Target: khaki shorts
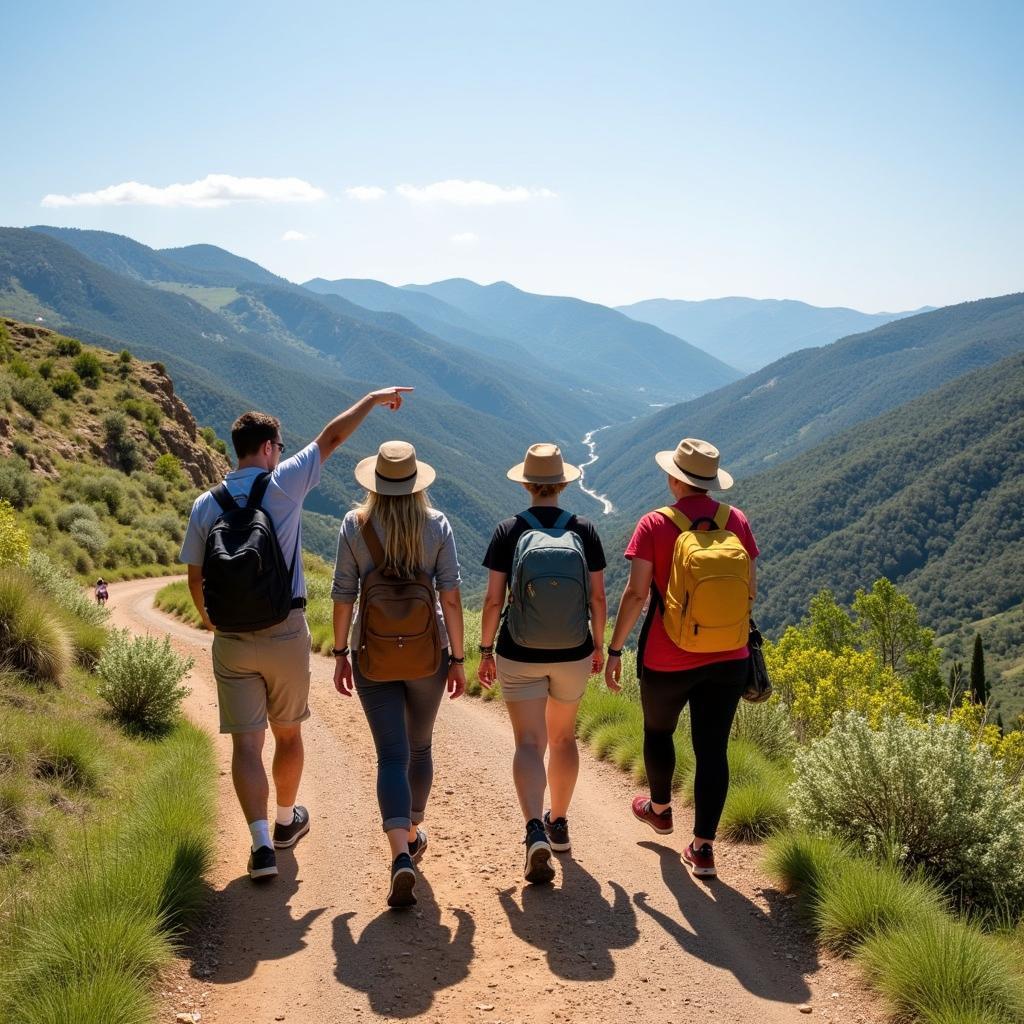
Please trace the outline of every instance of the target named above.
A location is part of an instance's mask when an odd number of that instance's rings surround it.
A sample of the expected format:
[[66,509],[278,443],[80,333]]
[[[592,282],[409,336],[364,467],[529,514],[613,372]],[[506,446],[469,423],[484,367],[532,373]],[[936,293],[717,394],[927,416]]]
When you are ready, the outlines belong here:
[[260,631],[240,633],[215,632],[212,649],[214,673],[217,683],[221,733],[240,733],[265,730],[269,723],[283,726],[296,725],[309,718],[308,699],[310,680],[311,635],[302,609],[293,609],[284,622]]
[[496,655],[496,667],[503,697],[508,703],[548,697],[561,702],[576,703],[582,698],[591,672],[591,655],[579,661],[547,663],[527,663],[516,661]]

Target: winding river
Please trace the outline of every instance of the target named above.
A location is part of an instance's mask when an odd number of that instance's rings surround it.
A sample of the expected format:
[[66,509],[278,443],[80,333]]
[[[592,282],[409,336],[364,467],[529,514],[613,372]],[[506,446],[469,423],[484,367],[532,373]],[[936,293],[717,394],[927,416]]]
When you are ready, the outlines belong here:
[[604,495],[596,492],[585,485],[586,467],[590,466],[598,461],[597,448],[594,436],[602,430],[607,429],[610,424],[589,432],[582,438],[582,444],[587,447],[589,454],[588,460],[579,465],[582,472],[579,482],[580,487],[583,492],[601,504],[604,516],[614,513],[614,507],[611,501]]

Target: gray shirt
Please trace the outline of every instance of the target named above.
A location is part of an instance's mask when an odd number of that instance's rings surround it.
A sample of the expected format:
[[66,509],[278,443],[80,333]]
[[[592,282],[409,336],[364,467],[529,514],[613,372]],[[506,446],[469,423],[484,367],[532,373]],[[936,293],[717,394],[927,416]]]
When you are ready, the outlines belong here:
[[[374,567],[373,559],[361,535],[361,527],[355,511],[350,511],[343,520],[339,535],[338,549],[331,596],[336,603],[355,604],[361,581]],[[460,570],[454,537],[449,523],[443,512],[429,508],[423,534],[423,572],[432,578],[438,593],[457,589],[461,584]],[[442,646],[447,648],[449,641],[439,600],[436,611]],[[375,521],[370,519],[380,537],[383,533]]]
[[[306,590],[301,556],[301,514],[304,498],[320,481],[321,460],[318,446],[315,440],[289,459],[281,461],[273,472],[263,502],[263,507],[271,518],[286,564],[294,567],[292,582],[293,597],[306,597]],[[211,491],[206,491],[194,501],[179,559],[183,563],[201,567],[208,533],[222,511]],[[229,492],[239,504],[244,505],[255,480],[263,471],[258,466],[229,472],[224,479]]]

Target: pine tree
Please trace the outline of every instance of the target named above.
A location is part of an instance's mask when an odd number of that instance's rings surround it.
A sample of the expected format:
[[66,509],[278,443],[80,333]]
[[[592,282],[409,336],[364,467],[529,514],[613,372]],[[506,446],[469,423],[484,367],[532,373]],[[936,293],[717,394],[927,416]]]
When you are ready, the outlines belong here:
[[975,639],[970,674],[970,686],[973,702],[982,705],[986,704],[990,694],[986,678],[984,659],[983,641],[980,634],[976,634]]

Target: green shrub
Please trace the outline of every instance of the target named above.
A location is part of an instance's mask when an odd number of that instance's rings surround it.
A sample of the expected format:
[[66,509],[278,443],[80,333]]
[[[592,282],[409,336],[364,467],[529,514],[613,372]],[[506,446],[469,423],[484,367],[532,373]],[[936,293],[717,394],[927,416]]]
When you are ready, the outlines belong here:
[[88,389],[94,389],[98,387],[103,375],[103,365],[98,356],[92,352],[83,352],[74,360],[73,369]]
[[150,497],[161,503],[165,501],[167,497],[167,482],[162,478],[151,473],[139,473],[133,478],[142,484],[146,494]]
[[878,730],[872,730],[863,716],[852,713],[839,719],[829,734],[795,756],[797,778],[792,791],[794,819],[804,827],[866,845],[869,850],[912,866],[920,865],[933,879],[946,886],[968,907],[982,910],[1003,907],[1015,914],[1024,909],[1024,791],[1010,783],[989,752],[962,727],[939,718],[923,724],[896,718],[886,719]]
[[12,387],[13,398],[36,417],[40,417],[52,404],[54,396],[51,390],[38,375],[16,380]]
[[85,521],[99,525],[98,512],[91,506],[84,503],[72,503],[61,508],[57,514],[56,521],[60,530],[69,531],[74,522]]
[[69,665],[71,656],[71,642],[64,624],[34,587],[27,576],[15,570],[0,571],[0,669],[18,672],[37,684],[58,683]]
[[37,549],[32,549],[29,554],[26,572],[38,590],[46,594],[57,606],[70,615],[83,622],[98,626],[106,621],[108,614],[106,609],[100,607],[87,597],[80,586],[69,574],[65,568]]
[[97,788],[105,773],[105,760],[102,735],[84,723],[64,716],[52,717],[43,716],[34,722],[29,740],[35,775],[78,790],[92,790]]
[[907,926],[872,936],[862,947],[860,959],[897,1014],[908,1019],[930,1021],[979,1020],[1010,1024],[1024,1019],[1024,989],[1017,966],[995,942],[970,925],[939,915],[926,915]]
[[758,704],[741,701],[733,724],[732,738],[745,740],[758,748],[765,757],[777,761],[788,761],[792,756],[796,746],[796,739],[786,705],[777,699]]
[[155,1018],[152,995],[145,980],[120,971],[101,969],[83,977],[76,977],[56,983],[49,983],[41,989],[19,995],[17,999],[18,1021],[22,1024],[61,1024],[109,1021],[121,1024],[150,1024]]
[[56,376],[51,383],[51,390],[60,398],[66,400],[71,400],[80,389],[81,385],[81,380],[75,372],[71,371],[67,371]]
[[78,519],[71,523],[68,532],[74,541],[94,558],[105,548],[108,542],[107,535],[97,522],[82,519]]
[[81,343],[77,339],[61,336],[55,339],[55,351],[57,355],[68,357],[69,356],[75,356],[81,353],[82,349]]
[[182,484],[184,480],[180,461],[172,453],[168,452],[158,456],[153,465],[153,472],[171,484],[178,485]]
[[38,367],[38,372],[40,377],[45,380],[49,380],[52,376],[54,368],[54,361],[48,358],[43,360]]
[[0,498],[0,569],[11,567],[23,568],[27,562],[30,548],[28,535],[19,525],[12,506],[7,500]]
[[88,671],[95,669],[101,657],[106,644],[107,631],[101,626],[73,618],[68,622],[77,664]]
[[16,355],[9,361],[9,372],[16,378],[22,380],[26,379],[32,376],[34,371],[29,363],[20,355]]
[[805,907],[813,906],[826,881],[852,859],[853,855],[851,846],[836,839],[795,831],[786,831],[778,834],[769,840],[767,847],[766,866],[770,874],[778,880],[784,891],[799,894]]
[[843,864],[824,879],[815,902],[815,919],[824,944],[838,952],[848,953],[878,931],[908,925],[942,912],[943,902],[936,888],[918,878],[906,878],[898,867],[890,864],[880,864],[860,858],[855,858]]
[[132,356],[129,350],[123,349],[119,354],[118,360],[122,364],[130,364],[132,360]]
[[194,664],[192,658],[183,658],[174,652],[166,635],[160,640],[151,636],[131,637],[127,631],[112,631],[97,667],[97,673],[100,677],[99,694],[122,724],[140,732],[159,733],[169,728],[178,716],[181,702],[190,691],[180,684]]
[[6,863],[31,841],[32,833],[30,818],[29,798],[27,787],[22,779],[0,774],[0,866]]
[[109,513],[116,516],[125,502],[125,490],[120,478],[116,473],[106,472],[85,477],[80,484],[79,492],[87,501],[103,504]]
[[752,843],[763,841],[786,826],[789,816],[787,778],[780,772],[768,772],[760,779],[730,786],[720,825],[721,836],[731,841]]

